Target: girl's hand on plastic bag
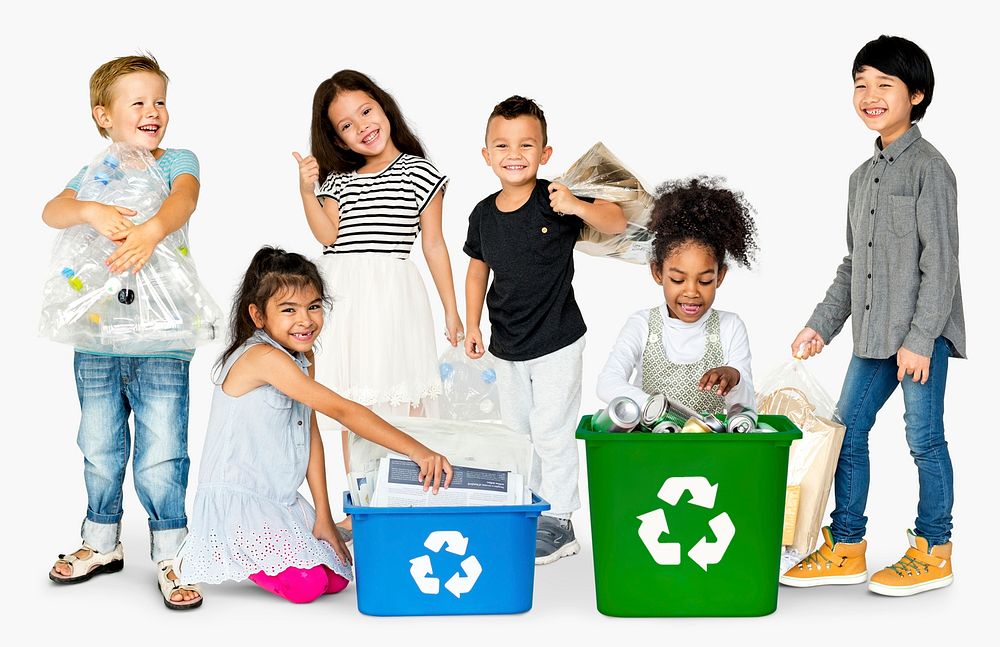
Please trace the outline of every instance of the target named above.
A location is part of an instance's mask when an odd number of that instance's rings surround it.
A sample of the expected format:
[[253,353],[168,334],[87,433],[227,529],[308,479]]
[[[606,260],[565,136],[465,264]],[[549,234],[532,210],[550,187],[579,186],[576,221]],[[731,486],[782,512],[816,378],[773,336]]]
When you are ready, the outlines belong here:
[[803,360],[820,353],[825,346],[825,343],[819,334],[811,328],[805,327],[796,337],[791,345],[792,354],[795,358]]
[[898,381],[902,381],[906,375],[912,374],[912,381],[925,384],[929,377],[930,357],[920,355],[909,350],[901,346],[897,353],[897,363],[898,367],[897,377]]
[[317,539],[325,541],[331,546],[342,563],[346,565],[351,565],[353,561],[352,557],[335,525],[330,521],[321,521],[318,517],[312,531],[313,536]]
[[459,343],[463,341],[465,337],[464,332],[464,328],[459,316],[456,312],[450,314],[446,313],[446,336],[449,342],[453,347],[457,347]]
[[90,208],[85,211],[87,215],[85,219],[98,233],[114,241],[116,235],[123,233],[135,225],[127,218],[136,215],[135,211],[129,208],[92,202]]
[[740,381],[740,374],[738,370],[732,367],[726,366],[722,366],[707,371],[702,377],[699,382],[699,389],[703,391],[710,391],[714,390],[718,395],[723,396],[729,393]]
[[437,494],[439,489],[442,485],[442,472],[446,475],[442,486],[446,488],[450,485],[452,478],[452,466],[446,458],[422,445],[408,456],[420,467],[419,477],[423,482],[424,491],[431,489],[433,494]]
[[465,339],[465,351],[467,356],[472,359],[478,359],[482,357],[486,350],[483,344],[481,332],[478,328],[469,330]]
[[293,152],[293,156],[298,163],[300,178],[300,192],[306,194],[312,194],[319,177],[319,169],[317,159],[311,155],[304,158],[297,152]]
[[106,261],[110,271],[116,273],[130,270],[134,273],[138,273],[149,259],[164,236],[156,218],[151,218],[145,222],[113,236],[112,240],[121,242],[118,248]]

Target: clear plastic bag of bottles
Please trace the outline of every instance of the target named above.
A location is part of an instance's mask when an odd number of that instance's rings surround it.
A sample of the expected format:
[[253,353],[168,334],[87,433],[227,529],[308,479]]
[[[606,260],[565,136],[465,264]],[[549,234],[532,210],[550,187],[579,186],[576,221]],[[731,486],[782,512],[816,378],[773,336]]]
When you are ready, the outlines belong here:
[[[43,287],[40,335],[85,350],[118,354],[136,354],[191,349],[215,338],[222,321],[221,311],[199,280],[184,227],[163,239],[140,272],[111,273],[104,262],[117,248],[116,243],[101,235],[91,225],[81,224],[64,229],[57,237]],[[76,199],[126,207],[137,212],[129,220],[140,225],[155,214],[169,194],[166,181],[149,151],[128,144],[114,143],[99,155],[84,172]]]
[[478,359],[471,359],[465,353],[462,343],[455,347],[449,347],[439,357],[439,368],[443,389],[440,405],[440,416],[447,419],[471,421],[501,421],[499,394],[494,366],[495,360],[489,353]]
[[651,256],[653,234],[648,228],[654,201],[653,196],[647,192],[635,175],[626,168],[602,143],[598,142],[562,175],[554,180],[567,186],[575,196],[599,199],[620,204],[627,219],[626,231],[620,234],[603,234],[584,224],[575,247],[577,251],[596,256],[604,256],[639,264],[647,264]]

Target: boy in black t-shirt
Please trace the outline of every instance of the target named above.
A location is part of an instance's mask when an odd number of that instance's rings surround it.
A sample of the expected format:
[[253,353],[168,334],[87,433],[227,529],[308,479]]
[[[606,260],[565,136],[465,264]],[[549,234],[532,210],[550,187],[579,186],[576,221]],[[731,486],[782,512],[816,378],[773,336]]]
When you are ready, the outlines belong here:
[[[622,233],[627,223],[621,207],[611,202],[575,198],[564,185],[536,179],[538,167],[547,162],[553,150],[547,145],[546,122],[542,110],[531,100],[514,95],[496,106],[488,119],[483,157],[499,178],[503,189],[482,200],[471,213],[464,251],[471,257],[466,280],[467,327],[466,352],[474,360],[485,353],[480,324],[485,297],[491,325],[490,351],[498,360],[496,368],[504,423],[511,428],[530,435],[536,452],[530,487],[551,504],[551,510],[539,519],[536,543],[536,564],[545,564],[580,551],[569,517],[578,507],[578,455],[574,434],[581,400],[582,356],[586,327],[572,290],[574,244],[584,223],[603,233]],[[487,294],[490,270],[495,276]]]

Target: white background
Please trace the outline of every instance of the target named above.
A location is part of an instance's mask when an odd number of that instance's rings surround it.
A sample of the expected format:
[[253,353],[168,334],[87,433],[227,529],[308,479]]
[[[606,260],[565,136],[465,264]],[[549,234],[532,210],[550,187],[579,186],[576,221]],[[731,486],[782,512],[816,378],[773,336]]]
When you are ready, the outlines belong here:
[[[2,268],[7,297],[4,390],[2,607],[10,630],[25,628],[77,644],[156,638],[158,632],[196,644],[221,640],[233,644],[279,639],[380,644],[388,635],[416,642],[460,640],[488,644],[515,641],[645,642],[691,638],[759,643],[868,642],[867,636],[899,636],[911,641],[983,624],[996,565],[995,476],[996,429],[990,368],[994,355],[986,328],[992,292],[997,136],[991,120],[997,107],[995,33],[985,15],[961,2],[801,3],[642,3],[636,2],[438,3],[191,3],[178,0],[165,3],[47,3],[43,9],[5,8],[0,49],[3,72],[3,189],[9,225]],[[715,306],[739,313],[748,326],[758,381],[789,356],[788,345],[826,289],[843,254],[847,176],[871,151],[874,136],[852,112],[850,66],[859,47],[882,32],[909,37],[929,52],[938,81],[922,133],[947,157],[959,180],[964,294],[971,361],[951,361],[946,418],[955,475],[955,586],[902,601],[880,598],[859,587],[780,591],[777,613],[760,619],[625,620],[602,617],[595,608],[585,473],[580,476],[585,505],[575,518],[582,554],[537,570],[533,611],[521,616],[389,619],[364,617],[355,610],[355,588],[304,607],[280,601],[248,584],[208,587],[204,608],[189,614],[169,614],[160,602],[148,556],[145,516],[127,480],[124,536],[129,568],[78,587],[56,587],[45,577],[56,553],[74,549],[86,503],[76,433],[78,414],[69,349],[36,336],[40,286],[54,232],[40,222],[41,206],[104,146],[89,117],[87,78],[99,64],[117,56],[148,49],[170,75],[168,147],[192,148],[200,158],[203,189],[190,231],[202,278],[224,308],[255,249],[266,243],[313,255],[319,252],[301,212],[293,150],[306,152],[312,95],[317,84],[340,68],[362,69],[393,94],[427,146],[431,160],[451,178],[443,209],[461,311],[466,260],[461,251],[469,210],[498,183],[480,157],[485,119],[494,104],[514,92],[537,99],[547,114],[553,155],[543,174],[554,177],[600,139],[652,188],[662,180],[701,173],[725,175],[756,206],[762,254],[755,270],[731,272]],[[899,393],[883,409],[871,439],[873,473],[868,512],[869,565],[876,569],[899,558],[915,514],[916,474],[903,437]],[[575,287],[588,327],[582,414],[596,411],[595,378],[620,327],[630,313],[662,298],[645,267],[577,254]],[[191,501],[211,394],[209,369],[221,346],[202,349],[191,364]],[[852,349],[848,332],[809,365],[835,398]],[[344,487],[336,436],[327,441],[332,498]],[[444,317],[432,291],[438,330]],[[419,251],[415,261],[434,290]]]

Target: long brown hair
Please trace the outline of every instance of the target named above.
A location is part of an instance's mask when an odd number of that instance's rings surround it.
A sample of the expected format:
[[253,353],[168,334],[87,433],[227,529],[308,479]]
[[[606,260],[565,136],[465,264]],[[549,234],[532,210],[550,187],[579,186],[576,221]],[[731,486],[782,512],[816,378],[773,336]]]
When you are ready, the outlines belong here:
[[253,335],[257,328],[250,316],[249,307],[252,303],[263,313],[269,299],[281,290],[302,288],[309,285],[315,288],[321,299],[328,305],[322,278],[316,265],[300,254],[287,252],[277,247],[263,246],[254,256],[234,297],[230,320],[229,344],[216,363],[216,370],[221,370],[227,359]]
[[318,161],[321,184],[330,173],[344,173],[360,169],[366,162],[364,157],[343,145],[336,130],[328,115],[329,108],[338,94],[347,91],[362,91],[379,105],[389,121],[391,140],[401,152],[422,157],[426,156],[421,142],[408,125],[393,97],[382,89],[369,77],[357,71],[345,69],[338,72],[320,84],[314,95],[311,128],[311,153]]

